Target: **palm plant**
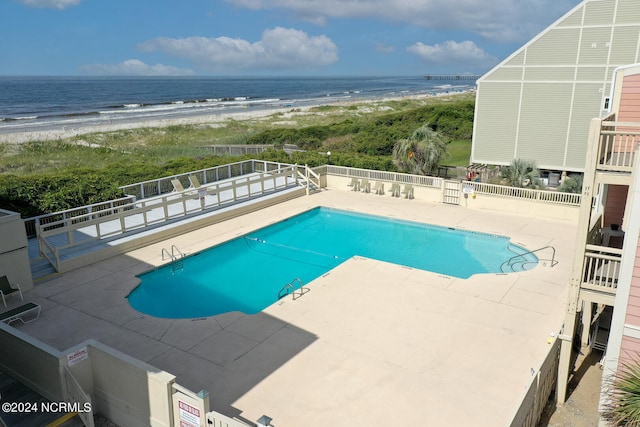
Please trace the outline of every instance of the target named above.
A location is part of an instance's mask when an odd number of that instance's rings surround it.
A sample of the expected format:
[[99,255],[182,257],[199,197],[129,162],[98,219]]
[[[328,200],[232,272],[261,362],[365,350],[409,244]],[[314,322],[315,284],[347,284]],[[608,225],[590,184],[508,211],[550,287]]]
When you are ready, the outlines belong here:
[[535,161],[524,160],[520,159],[514,159],[509,166],[505,167],[501,170],[501,176],[507,185],[514,187],[521,187],[536,186],[539,180],[540,173],[536,165]]
[[567,177],[562,181],[562,185],[560,186],[559,191],[563,192],[572,193],[581,193],[583,184],[583,176],[579,174],[575,174]]
[[603,418],[610,422],[614,426],[621,426],[640,427],[640,365],[637,360],[630,363],[621,363],[621,368],[618,374],[611,380],[609,385],[610,391],[608,402],[604,405]]
[[409,138],[398,140],[394,145],[392,154],[395,163],[399,169],[412,174],[426,175],[434,172],[440,161],[448,155],[447,143],[444,137],[434,130],[427,124],[426,124],[415,130]]

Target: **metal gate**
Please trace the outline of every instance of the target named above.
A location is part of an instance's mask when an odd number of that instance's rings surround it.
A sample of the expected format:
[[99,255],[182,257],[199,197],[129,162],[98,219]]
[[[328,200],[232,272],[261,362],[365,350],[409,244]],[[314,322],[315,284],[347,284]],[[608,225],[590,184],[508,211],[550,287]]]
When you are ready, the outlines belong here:
[[460,203],[461,182],[457,181],[448,181],[444,181],[443,203],[450,204],[459,205]]

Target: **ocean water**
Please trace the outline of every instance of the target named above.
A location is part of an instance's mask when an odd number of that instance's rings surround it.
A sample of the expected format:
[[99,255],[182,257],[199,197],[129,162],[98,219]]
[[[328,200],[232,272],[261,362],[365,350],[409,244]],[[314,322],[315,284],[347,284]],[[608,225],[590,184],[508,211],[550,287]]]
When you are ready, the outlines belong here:
[[248,109],[316,105],[366,98],[380,98],[467,90],[475,86],[474,80],[425,80],[423,76],[407,77],[280,77],[263,78],[183,77],[177,78],[121,77],[15,77],[0,76],[0,133],[23,132],[125,122],[179,118],[187,116],[218,114]]

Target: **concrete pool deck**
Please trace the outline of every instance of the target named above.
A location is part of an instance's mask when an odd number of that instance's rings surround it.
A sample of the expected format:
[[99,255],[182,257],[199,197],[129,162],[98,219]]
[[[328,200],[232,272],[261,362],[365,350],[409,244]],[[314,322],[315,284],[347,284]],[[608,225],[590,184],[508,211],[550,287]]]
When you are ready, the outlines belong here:
[[[429,425],[492,426],[508,424],[530,382],[532,369],[539,367],[549,349],[546,339],[561,328],[574,253],[576,224],[570,222],[536,218],[346,191],[331,188],[320,193],[292,200],[213,225],[69,272],[37,285],[24,299],[42,305],[40,320],[17,328],[62,351],[91,337],[176,376],[178,383],[195,391],[209,390],[212,409],[229,416],[252,421],[267,413],[275,426]],[[161,250],[175,244],[182,252],[192,253],[319,205],[509,236],[513,242],[532,250],[548,245],[556,247],[556,267],[541,264],[529,272],[479,275],[463,280],[359,257],[355,257],[307,285],[309,292],[293,301],[290,296],[254,316],[235,312],[201,319],[159,319],[132,310],[125,297],[139,283],[135,275],[162,264]]]

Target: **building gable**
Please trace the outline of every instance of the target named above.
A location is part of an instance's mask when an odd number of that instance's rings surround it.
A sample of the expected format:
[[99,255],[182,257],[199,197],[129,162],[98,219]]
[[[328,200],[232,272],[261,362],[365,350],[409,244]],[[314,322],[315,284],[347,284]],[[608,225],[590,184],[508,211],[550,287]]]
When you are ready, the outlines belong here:
[[584,170],[589,123],[590,118],[604,116],[606,100],[610,95],[613,71],[622,65],[640,62],[640,0],[585,0],[478,80],[477,98],[471,162],[507,165],[514,159],[535,160],[539,168],[546,169],[580,172]]

